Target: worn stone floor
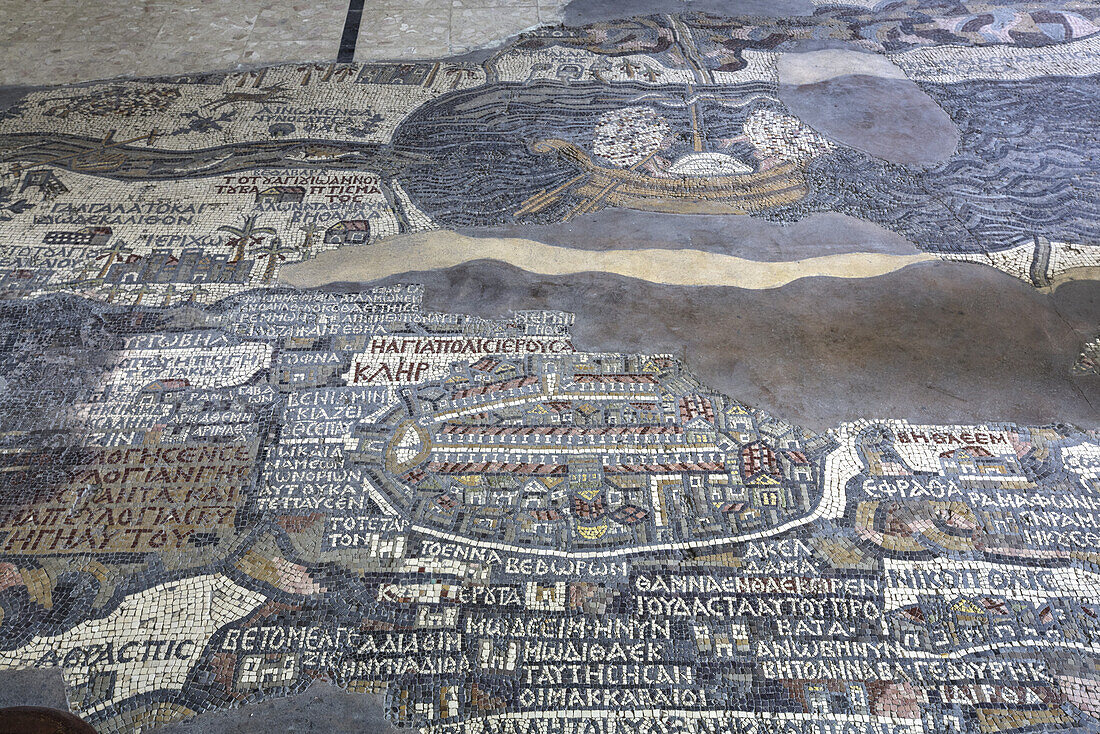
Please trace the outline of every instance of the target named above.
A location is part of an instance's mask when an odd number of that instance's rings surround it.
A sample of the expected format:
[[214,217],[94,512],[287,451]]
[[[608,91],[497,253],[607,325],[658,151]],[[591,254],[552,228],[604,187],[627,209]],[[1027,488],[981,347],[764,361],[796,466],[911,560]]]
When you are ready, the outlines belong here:
[[349,0],[327,0],[270,3],[263,0],[193,0],[183,3],[166,0],[95,0],[91,2],[0,0],[0,85],[41,85],[83,82],[113,78],[200,73],[216,69],[249,68],[273,64],[338,59],[347,61],[433,59],[487,48],[525,30],[561,21],[564,0]]
[[559,734],[919,734],[1100,731],[1100,133],[1100,5],[1087,2],[583,0],[266,3],[8,3],[0,11],[0,493],[0,705],[65,705],[104,732],[379,732]]

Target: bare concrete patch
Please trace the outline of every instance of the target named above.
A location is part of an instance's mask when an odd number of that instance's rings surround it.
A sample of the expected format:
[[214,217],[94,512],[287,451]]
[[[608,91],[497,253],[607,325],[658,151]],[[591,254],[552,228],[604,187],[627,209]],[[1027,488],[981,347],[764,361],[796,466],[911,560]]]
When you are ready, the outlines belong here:
[[564,22],[569,25],[582,25],[590,23],[654,14],[674,14],[694,11],[726,16],[748,16],[781,17],[813,14],[815,6],[810,0],[634,0],[627,2],[620,0],[573,0],[564,8]]
[[909,80],[885,57],[851,51],[827,50],[800,54],[785,54],[780,57],[780,99],[804,122],[837,142],[891,162],[906,164],[931,164],[945,160],[953,154],[959,142],[959,132],[955,124],[939,105],[913,82]]
[[0,85],[0,114],[12,107],[27,94],[36,88],[21,86],[10,86]]
[[381,695],[350,693],[327,682],[316,682],[304,693],[234,709],[210,712],[184,722],[157,729],[158,734],[254,734],[260,732],[285,733],[306,732],[333,732],[363,734],[396,734],[411,731],[394,727],[385,719]]
[[0,708],[19,706],[34,706],[68,710],[66,687],[60,668],[41,668],[39,669],[14,669],[0,670]]
[[375,281],[381,283],[416,282],[426,285],[425,308],[502,318],[512,309],[548,308],[576,312],[575,341],[578,349],[680,354],[691,369],[710,386],[809,428],[821,431],[848,420],[888,415],[926,423],[963,423],[1003,420],[1034,424],[1068,422],[1087,427],[1100,427],[1100,376],[1070,376],[1082,339],[1100,320],[1100,289],[1095,282],[1073,281],[1049,296],[997,270],[960,263],[926,262],[878,278],[862,280],[806,278],[775,290],[755,291],[734,288],[665,286],[598,273],[567,276],[538,276],[498,262],[479,261],[444,270],[408,273]]
[[816,83],[843,76],[856,75],[872,76],[888,79],[907,79],[903,71],[883,55],[840,48],[832,48],[796,53],[784,53],[777,58],[777,70],[780,84],[797,86]]

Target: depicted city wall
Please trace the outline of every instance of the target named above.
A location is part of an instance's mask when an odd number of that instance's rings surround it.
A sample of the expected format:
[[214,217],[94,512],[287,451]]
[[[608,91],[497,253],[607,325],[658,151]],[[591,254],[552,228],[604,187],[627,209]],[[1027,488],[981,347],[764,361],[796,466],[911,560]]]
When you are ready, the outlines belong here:
[[[501,322],[420,310],[420,288],[397,286],[340,295],[279,289],[246,293],[210,307],[139,308],[98,305],[70,296],[4,303],[3,482],[2,665],[62,667],[74,709],[108,732],[301,690],[320,677],[354,690],[383,691],[393,722],[430,731],[691,730],[999,731],[1034,726],[1080,731],[1096,729],[1100,622],[1100,443],[1095,432],[1004,424],[930,426],[890,420],[846,424],[819,435],[807,432],[707,388],[670,356],[581,352],[572,344],[570,314],[522,311]],[[17,379],[62,364],[71,385]],[[33,302],[34,329],[22,327]]]

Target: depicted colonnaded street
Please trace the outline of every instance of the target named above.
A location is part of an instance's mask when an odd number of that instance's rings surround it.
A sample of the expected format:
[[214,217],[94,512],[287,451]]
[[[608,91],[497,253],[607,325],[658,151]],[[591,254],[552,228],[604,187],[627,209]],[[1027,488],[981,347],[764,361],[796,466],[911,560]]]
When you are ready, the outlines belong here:
[[355,61],[353,28],[337,57],[274,65],[180,73],[83,84],[0,88],[0,703],[64,705],[100,732],[412,731],[428,734],[963,734],[1100,731],[1100,4],[1076,1],[820,0],[804,4],[574,1],[505,42],[460,49],[451,0],[450,57]]

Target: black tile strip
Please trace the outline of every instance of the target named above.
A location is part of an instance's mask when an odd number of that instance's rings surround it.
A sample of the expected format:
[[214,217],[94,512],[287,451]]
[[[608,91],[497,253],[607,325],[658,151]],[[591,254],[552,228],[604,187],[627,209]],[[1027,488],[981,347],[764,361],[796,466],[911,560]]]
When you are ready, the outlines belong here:
[[350,0],[349,6],[341,38],[340,46],[337,58],[337,63],[347,63],[353,61],[364,4],[364,0]]

